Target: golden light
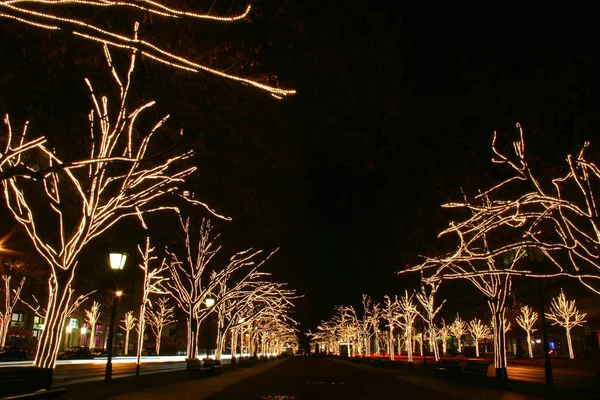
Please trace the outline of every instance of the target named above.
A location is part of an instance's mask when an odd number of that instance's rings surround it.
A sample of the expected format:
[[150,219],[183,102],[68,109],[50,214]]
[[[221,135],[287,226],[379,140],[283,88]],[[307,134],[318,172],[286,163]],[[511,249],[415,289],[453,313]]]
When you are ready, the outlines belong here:
[[122,270],[124,267],[128,255],[125,253],[110,253],[109,257],[111,269],[116,270]]
[[117,290],[115,293],[116,296],[119,297],[123,294],[123,291],[121,290]]
[[207,297],[205,300],[205,303],[208,308],[213,307],[215,303],[215,299],[211,297]]

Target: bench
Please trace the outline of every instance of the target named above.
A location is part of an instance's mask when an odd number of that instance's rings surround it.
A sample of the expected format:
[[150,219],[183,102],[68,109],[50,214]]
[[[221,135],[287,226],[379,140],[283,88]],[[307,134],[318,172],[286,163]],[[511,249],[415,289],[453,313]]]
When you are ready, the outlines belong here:
[[58,399],[62,394],[66,393],[66,389],[62,388],[58,389],[49,389],[51,382],[52,370],[43,369],[35,367],[16,367],[14,368],[3,368],[0,374],[0,396],[4,399],[33,399],[37,398],[52,399]]
[[465,366],[463,373],[465,379],[482,379],[487,376],[488,368],[490,363],[482,361],[468,361]]
[[451,378],[460,379],[462,375],[462,369],[460,365],[460,361],[456,360],[451,360],[441,359],[437,364],[434,372],[434,376],[438,378]]
[[221,360],[209,359],[211,358],[205,358],[203,361],[203,368],[208,368],[211,375],[217,375],[221,374],[222,370]]
[[211,368],[203,366],[201,360],[197,359],[186,359],[187,368],[186,368],[192,377],[200,377],[208,375],[211,373]]

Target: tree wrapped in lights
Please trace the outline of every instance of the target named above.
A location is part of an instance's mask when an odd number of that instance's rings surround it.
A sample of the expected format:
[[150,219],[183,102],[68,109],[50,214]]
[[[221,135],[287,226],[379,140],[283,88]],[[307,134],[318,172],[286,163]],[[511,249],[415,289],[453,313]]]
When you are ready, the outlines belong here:
[[136,125],[142,114],[154,105],[152,101],[130,108],[129,94],[136,58],[135,52],[130,58],[129,68],[124,77],[117,71],[106,46],[105,55],[109,69],[120,94],[114,107],[109,107],[109,99],[95,92],[90,82],[86,79],[93,105],[89,114],[91,147],[88,160],[66,163],[43,146],[36,147],[38,159],[43,165],[41,169],[48,172],[37,182],[22,176],[14,176],[3,181],[4,195],[8,206],[14,217],[25,229],[39,254],[44,258],[50,267],[46,306],[36,308],[45,319],[45,328],[40,335],[34,365],[43,368],[53,369],[63,332],[62,323],[73,309],[78,307],[87,296],[75,297],[72,284],[76,274],[78,254],[93,240],[123,218],[136,216],[143,222],[143,213],[171,209],[169,205],[154,205],[158,199],[175,192],[180,184],[196,167],[177,169],[177,164],[193,155],[191,151],[166,158],[152,152],[150,143],[169,116],[160,119],[145,135]]
[[156,338],[155,347],[156,355],[160,355],[160,348],[163,328],[168,325],[176,322],[174,311],[175,310],[174,306],[169,306],[167,297],[161,297],[156,302],[151,309],[146,309],[146,318],[149,325]]
[[528,350],[529,358],[533,358],[532,338],[531,337],[532,333],[537,329],[532,328],[538,319],[538,315],[530,306],[526,305],[520,308],[520,314],[516,317],[516,321],[522,329],[526,331],[527,336]]
[[124,319],[121,322],[124,324],[119,327],[125,331],[124,350],[124,355],[128,355],[130,332],[132,330],[136,327],[137,318],[134,316],[133,311],[129,311],[125,313]]
[[[506,366],[506,348],[505,333],[507,329],[505,323],[506,301],[511,289],[512,279],[511,271],[516,271],[519,264],[526,254],[525,249],[521,247],[514,250],[501,253],[494,256],[488,255],[481,257],[474,254],[478,252],[483,252],[487,254],[485,249],[489,249],[491,240],[484,234],[474,231],[464,222],[451,222],[449,227],[439,235],[454,234],[459,240],[458,248],[452,253],[436,258],[429,258],[423,263],[409,270],[422,272],[433,269],[433,275],[425,279],[426,282],[436,282],[440,280],[446,280],[465,279],[471,282],[486,298],[492,317],[492,322],[494,341],[494,360],[497,379],[507,379]],[[467,333],[465,329],[453,331],[459,342],[457,351],[461,351],[460,335]],[[483,206],[489,202],[485,197],[482,201]],[[454,328],[459,328],[453,324]]]
[[415,295],[417,299],[425,311],[424,319],[428,325],[429,334],[431,347],[436,361],[439,361],[439,351],[437,343],[437,339],[438,335],[436,331],[435,320],[436,315],[439,313],[446,300],[443,300],[438,307],[435,307],[435,295],[440,285],[441,281],[432,281],[426,282],[421,279],[421,291]]
[[22,289],[26,280],[26,277],[22,277],[18,284],[13,288],[11,282],[13,277],[10,273],[18,269],[21,262],[8,260],[6,261],[2,260],[3,264],[1,278],[3,282],[3,295],[4,299],[3,304],[3,310],[0,310],[0,348],[4,347],[6,343],[6,340],[15,305],[19,302]]
[[249,268],[227,291],[216,298],[213,308],[228,300],[249,282],[262,275],[258,270],[274,253],[274,251],[257,264],[253,261],[262,251],[249,249],[232,255],[227,264],[219,270],[209,271],[209,266],[215,255],[219,252],[221,247],[215,245],[210,221],[203,219],[200,225],[197,243],[194,247],[190,219],[184,219],[180,216],[180,224],[184,236],[185,256],[183,260],[173,251],[168,251],[170,278],[166,283],[179,307],[186,316],[187,336],[187,358],[192,359],[197,358],[199,329],[201,323],[212,310],[203,306],[208,296],[214,294],[222,283],[238,271],[244,268]]
[[553,299],[551,303],[550,312],[545,314],[548,319],[552,321],[553,325],[558,325],[565,328],[570,359],[574,359],[574,354],[572,346],[571,329],[576,326],[581,326],[585,321],[586,313],[580,314],[575,304],[575,300],[568,301],[565,295],[562,291],[559,296]]
[[438,337],[441,341],[442,343],[442,354],[445,355],[447,354],[447,343],[452,334],[451,331],[451,326],[447,325],[446,326],[445,320],[442,319],[442,325],[437,331]]
[[139,376],[143,346],[146,320],[146,310],[152,306],[150,299],[150,295],[165,295],[170,293],[163,285],[168,278],[166,274],[169,268],[164,259],[156,266],[150,265],[158,258],[152,254],[156,248],[150,246],[150,238],[146,237],[145,247],[137,246],[142,262],[138,265],[143,274],[142,295],[139,312],[139,318],[137,328],[138,336],[136,350],[136,376]]
[[475,318],[469,322],[467,327],[470,334],[473,338],[476,352],[476,356],[478,359],[480,354],[479,349],[479,342],[483,339],[490,335],[491,332],[489,327],[486,325],[484,325],[480,319]]
[[[262,82],[221,71],[195,61],[188,57],[181,56],[170,51],[171,44],[159,44],[142,39],[138,33],[140,23],[135,22],[133,35],[116,31],[114,27],[119,25],[110,22],[104,27],[97,23],[96,14],[101,10],[114,10],[120,13],[128,10],[145,13],[144,19],[161,18],[168,20],[188,19],[224,23],[232,23],[246,19],[251,10],[250,4],[238,15],[222,16],[187,11],[168,6],[166,1],[156,0],[137,0],[121,1],[87,0],[54,1],[40,0],[15,0],[13,1],[0,1],[0,17],[45,30],[70,32],[74,36],[90,41],[102,43],[104,46],[133,51],[170,67],[196,73],[203,72],[257,88],[279,98],[294,94],[294,90],[281,89]],[[78,9],[82,11],[80,17],[76,16]],[[77,7],[85,4],[85,8]]]
[[455,319],[449,328],[451,333],[457,340],[457,349],[458,353],[462,353],[462,344],[461,340],[462,336],[467,333],[467,329],[465,321],[461,319],[458,313]]
[[396,296],[393,301],[388,295],[384,295],[384,304],[381,313],[382,318],[387,322],[386,326],[388,329],[387,341],[388,353],[391,360],[394,360],[394,354],[393,333],[398,324],[399,313],[400,311],[400,305]]
[[379,316],[381,312],[379,303],[375,304],[372,299],[368,296],[363,294],[362,302],[363,308],[363,312],[361,322],[362,327],[362,331],[364,335],[365,351],[366,356],[370,358],[371,352],[371,332],[376,330],[379,323]]
[[413,359],[413,326],[417,316],[418,316],[418,312],[417,307],[413,300],[413,295],[409,296],[408,291],[405,291],[405,295],[399,298],[400,317],[401,315],[400,325],[404,331],[405,335],[404,336],[407,354],[408,354],[408,362],[412,363]]
[[[494,185],[471,200],[446,204],[445,207],[468,210],[472,213],[470,218],[455,225],[456,232],[463,236],[465,245],[471,249],[470,253],[465,252],[454,261],[463,261],[479,259],[511,257],[518,251],[526,251],[532,248],[541,253],[549,262],[546,266],[554,266],[554,270],[535,270],[527,263],[523,263],[518,269],[509,264],[498,266],[497,271],[484,273],[515,275],[543,278],[562,276],[575,277],[595,293],[600,294],[600,230],[597,223],[599,215],[596,198],[600,176],[600,169],[595,162],[588,160],[589,142],[585,143],[577,155],[566,155],[565,173],[550,176],[544,183],[534,174],[527,160],[523,129],[517,124],[519,138],[512,143],[513,155],[499,150],[497,134],[495,132],[492,144],[493,162],[508,168],[510,173],[507,178]],[[504,238],[493,246],[474,248],[468,245],[487,235]],[[517,193],[507,199],[505,193]]]
[[[248,326],[258,319],[268,315],[274,319],[287,313],[289,308],[292,304],[290,300],[295,297],[293,290],[285,289],[283,284],[264,281],[250,280],[243,286],[238,288],[236,293],[228,293],[227,282],[222,282],[219,286],[217,298],[223,295],[228,295],[229,299],[220,303],[215,309],[218,317],[217,332],[217,345],[215,351],[215,358],[219,360],[226,343],[227,334],[231,332],[231,348],[232,358],[235,359],[238,332],[241,327]],[[257,279],[262,275],[256,274]]]
[[94,301],[89,309],[85,309],[86,321],[90,327],[90,345],[87,347],[95,348],[95,340],[96,328],[97,322],[100,316],[100,303]]

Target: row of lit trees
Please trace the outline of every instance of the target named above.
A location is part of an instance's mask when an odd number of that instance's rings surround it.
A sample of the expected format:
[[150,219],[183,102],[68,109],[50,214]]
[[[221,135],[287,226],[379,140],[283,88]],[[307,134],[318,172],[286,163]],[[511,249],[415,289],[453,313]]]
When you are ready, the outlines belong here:
[[[119,93],[115,102],[95,91],[93,85],[86,79],[92,103],[89,119],[90,145],[87,154],[78,160],[65,160],[51,147],[46,147],[46,138],[26,139],[27,123],[19,134],[14,133],[8,115],[4,120],[7,129],[0,150],[0,179],[6,204],[16,221],[25,229],[35,248],[50,268],[46,300],[32,305],[33,312],[45,321],[39,340],[34,365],[46,369],[53,369],[63,333],[63,323],[92,293],[76,293],[74,288],[78,267],[78,258],[84,248],[123,218],[137,217],[145,228],[144,213],[176,209],[173,198],[178,197],[204,207],[216,217],[223,218],[203,203],[180,196],[178,187],[196,168],[182,163],[193,155],[193,151],[184,151],[168,156],[150,146],[169,116],[158,119],[147,131],[139,127],[137,123],[153,105],[155,101],[133,104],[130,97],[133,72],[138,54],[172,67],[194,72],[202,71],[258,88],[280,98],[295,92],[213,69],[167,51],[167,46],[146,41],[138,35],[139,23],[133,23],[133,33],[125,34],[92,23],[97,9],[137,10],[151,16],[169,19],[188,18],[231,23],[245,18],[251,8],[236,16],[222,17],[180,10],[165,5],[160,1],[129,1],[109,3],[102,1],[51,2],[35,0],[0,2],[0,18],[40,29],[71,32],[74,36],[103,44],[108,68]],[[229,265],[208,284],[197,289],[195,270],[199,264],[187,257],[192,269],[185,271],[177,259],[151,267],[150,248],[148,242],[142,269],[145,275],[144,292],[138,322],[143,333],[149,295],[168,288],[176,292],[179,305],[187,311],[188,327],[188,356],[196,357],[197,326],[209,311],[201,307],[203,299],[217,287],[220,279],[239,268],[247,267],[258,253],[241,253],[231,258]],[[121,74],[113,63],[108,47],[130,50],[130,66]],[[162,286],[157,268],[169,269],[179,279]],[[6,311],[10,313],[12,304],[10,282],[5,280],[7,304]],[[5,313],[2,319],[5,332],[9,319]],[[252,280],[256,277],[250,272],[241,280]],[[70,8],[74,5],[81,12],[80,17]],[[216,301],[222,302],[229,297],[225,294]]]
[[[587,158],[589,143],[585,144],[577,156],[568,155],[562,174],[559,167],[552,170],[544,168],[547,174],[542,181],[534,173],[526,157],[524,136],[521,126],[517,125],[518,139],[512,143],[513,155],[501,151],[496,133],[492,142],[493,162],[508,168],[509,176],[473,197],[463,194],[463,201],[447,203],[443,207],[457,210],[456,215],[461,217],[450,222],[449,226],[438,235],[442,237],[453,237],[458,244],[455,250],[447,254],[426,256],[423,263],[399,272],[403,274],[414,271],[421,273],[426,283],[467,279],[486,297],[492,318],[492,328],[495,339],[494,360],[498,378],[506,379],[506,353],[503,332],[507,330],[505,317],[507,296],[511,290],[513,276],[539,279],[561,277],[574,277],[595,293],[600,293],[597,283],[600,278],[600,233],[596,199],[600,169]],[[574,357],[570,335],[571,328],[582,323],[585,315],[578,312],[573,301],[567,301],[562,293],[550,306],[550,312],[541,315],[543,328],[546,318],[565,328],[570,357]],[[527,331],[530,342],[532,324],[538,316],[528,308],[516,322]],[[547,358],[548,343],[544,343]]]
[[[458,352],[461,352],[463,336],[468,334],[472,338],[477,358],[479,354],[479,342],[490,337],[494,339],[494,357],[505,357],[506,347],[501,347],[504,340],[496,335],[504,335],[510,329],[511,323],[505,319],[503,323],[503,332],[497,334],[493,318],[488,326],[476,317],[467,323],[458,314],[453,322],[447,325],[443,318],[438,326],[434,317],[441,308],[445,301],[436,307],[432,295],[420,297],[421,306],[414,301],[414,295],[409,295],[407,290],[403,296],[392,298],[386,295],[382,305],[374,302],[367,296],[363,296],[363,312],[361,317],[352,306],[336,306],[331,320],[323,322],[317,327],[317,332],[307,334],[313,342],[327,351],[337,353],[342,345],[347,346],[349,356],[354,354],[371,356],[371,342],[375,345],[374,355],[380,356],[383,352],[394,361],[396,345],[399,353],[406,352],[409,362],[413,361],[413,354],[416,350],[420,355],[424,354],[425,344],[429,342],[429,349],[437,361],[440,355],[439,344],[442,348],[441,354],[446,354],[448,340],[455,337]],[[574,301],[568,301],[563,292],[552,300],[550,311],[545,317],[564,328],[567,341],[567,346],[570,358],[574,358],[571,339],[571,329],[584,321],[585,315],[578,312]],[[535,331],[534,327],[539,315],[526,305],[521,308],[516,321],[527,334],[529,357],[533,357],[531,334]],[[423,323],[419,331],[416,322],[418,317]],[[424,292],[422,287],[421,292],[416,294],[417,300]],[[423,298],[428,298],[426,302],[421,302]],[[415,343],[420,345],[415,349]],[[428,312],[429,308],[435,311]]]

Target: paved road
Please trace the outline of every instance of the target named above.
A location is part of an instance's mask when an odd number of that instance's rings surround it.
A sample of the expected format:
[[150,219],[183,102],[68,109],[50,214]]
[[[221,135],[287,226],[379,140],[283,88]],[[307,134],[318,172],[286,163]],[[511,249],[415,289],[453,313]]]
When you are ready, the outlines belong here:
[[340,400],[367,399],[371,400],[397,398],[412,398],[453,400],[463,398],[453,396],[439,391],[400,380],[398,375],[367,367],[361,368],[343,362],[321,358],[303,357],[295,357],[274,368],[233,385],[207,398],[211,400],[229,400],[233,399],[254,400]]

